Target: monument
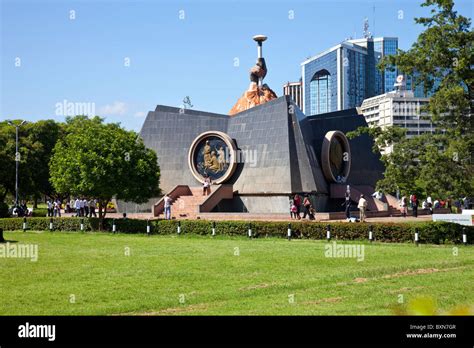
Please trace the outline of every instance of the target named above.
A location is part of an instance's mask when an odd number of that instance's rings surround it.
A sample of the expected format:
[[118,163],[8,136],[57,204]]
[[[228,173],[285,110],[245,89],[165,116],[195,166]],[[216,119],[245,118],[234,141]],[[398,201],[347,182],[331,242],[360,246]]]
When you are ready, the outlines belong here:
[[265,84],[262,83],[267,73],[267,69],[265,61],[262,54],[262,46],[264,41],[266,41],[267,37],[263,35],[257,35],[252,38],[257,42],[257,61],[255,66],[250,69],[250,84],[248,89],[232,108],[228,114],[232,116],[238,113],[249,109],[257,105],[263,104],[269,101],[277,98],[276,94]]
[[[372,152],[373,141],[369,136],[362,136],[349,141],[344,134],[366,124],[364,117],[353,109],[306,117],[289,96],[278,97],[263,81],[268,69],[262,54],[262,44],[267,38],[261,34],[254,37],[257,43],[258,50],[257,63],[250,71],[250,86],[227,115],[158,105],[155,110],[148,113],[140,133],[145,145],[157,151],[161,174],[160,186],[163,192],[171,196],[174,202],[172,210],[177,218],[197,218],[199,214],[212,212],[289,213],[289,197],[295,194],[308,194],[317,211],[341,210],[340,204],[349,183],[353,200],[361,193],[371,194],[377,180],[381,178],[383,167],[377,155]],[[163,213],[163,200],[156,199],[153,210],[156,217]],[[211,194],[203,196],[202,185],[206,179],[212,181]],[[378,209],[373,203],[368,209]]]

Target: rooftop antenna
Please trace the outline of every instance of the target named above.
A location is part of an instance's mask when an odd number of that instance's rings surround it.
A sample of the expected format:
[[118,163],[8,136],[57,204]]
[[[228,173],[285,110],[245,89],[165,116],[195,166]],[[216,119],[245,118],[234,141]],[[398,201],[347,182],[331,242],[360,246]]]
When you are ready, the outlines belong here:
[[375,32],[375,2],[373,5],[373,26],[372,24],[374,32]]
[[364,19],[363,32],[364,38],[369,38],[371,37],[371,33],[369,31],[369,21],[367,17]]

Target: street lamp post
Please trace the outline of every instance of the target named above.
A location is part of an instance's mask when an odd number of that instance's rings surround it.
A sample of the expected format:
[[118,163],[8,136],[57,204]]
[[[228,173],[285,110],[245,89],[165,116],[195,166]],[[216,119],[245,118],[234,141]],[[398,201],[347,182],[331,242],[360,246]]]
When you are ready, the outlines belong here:
[[14,126],[16,130],[16,150],[15,155],[16,169],[15,190],[15,204],[16,208],[18,206],[19,186],[18,174],[19,170],[20,155],[19,150],[19,128],[26,123],[26,121],[22,121],[19,125],[14,124],[12,121],[8,121],[8,124]]

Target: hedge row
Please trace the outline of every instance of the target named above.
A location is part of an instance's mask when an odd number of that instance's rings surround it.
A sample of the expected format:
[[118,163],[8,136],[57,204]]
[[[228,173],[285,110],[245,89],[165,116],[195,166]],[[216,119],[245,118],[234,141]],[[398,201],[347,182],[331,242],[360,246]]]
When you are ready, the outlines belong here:
[[[419,242],[436,244],[451,243],[462,243],[462,232],[466,231],[468,244],[473,244],[474,234],[474,227],[444,222],[397,223],[376,223],[372,224],[339,222],[330,224],[331,238],[345,240],[368,239],[369,229],[371,227],[375,240],[385,242],[406,242],[413,241],[415,231],[419,233]],[[252,230],[252,237],[278,237],[287,238],[288,222],[273,222],[257,221],[253,222],[237,221],[215,221],[216,235],[241,236],[247,236],[250,223]],[[177,234],[178,223],[182,234],[190,234],[207,235],[211,234],[212,222],[203,220],[154,220],[149,222],[151,234]],[[326,239],[327,228],[328,224],[311,222],[291,222],[292,238],[319,239]],[[99,231],[99,218],[53,218],[53,231],[80,231],[81,220],[85,231]],[[102,227],[106,231],[112,231],[112,226],[115,221],[117,233],[147,233],[147,220],[123,219],[114,219],[106,218]],[[50,230],[50,218],[34,218],[27,218],[27,230]],[[23,218],[6,218],[0,220],[0,228],[6,231],[23,229]]]

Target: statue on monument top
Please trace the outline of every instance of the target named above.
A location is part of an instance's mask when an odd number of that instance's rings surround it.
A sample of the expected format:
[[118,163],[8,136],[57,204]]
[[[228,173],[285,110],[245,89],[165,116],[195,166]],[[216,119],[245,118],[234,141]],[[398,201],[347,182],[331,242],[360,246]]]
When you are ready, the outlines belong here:
[[230,117],[238,113],[249,109],[257,105],[263,104],[269,101],[277,98],[275,92],[269,88],[267,84],[263,84],[263,80],[267,73],[267,70],[264,58],[262,56],[262,43],[268,38],[263,35],[257,35],[252,38],[257,42],[258,54],[256,65],[250,69],[250,85],[248,89],[232,108],[229,113]]

